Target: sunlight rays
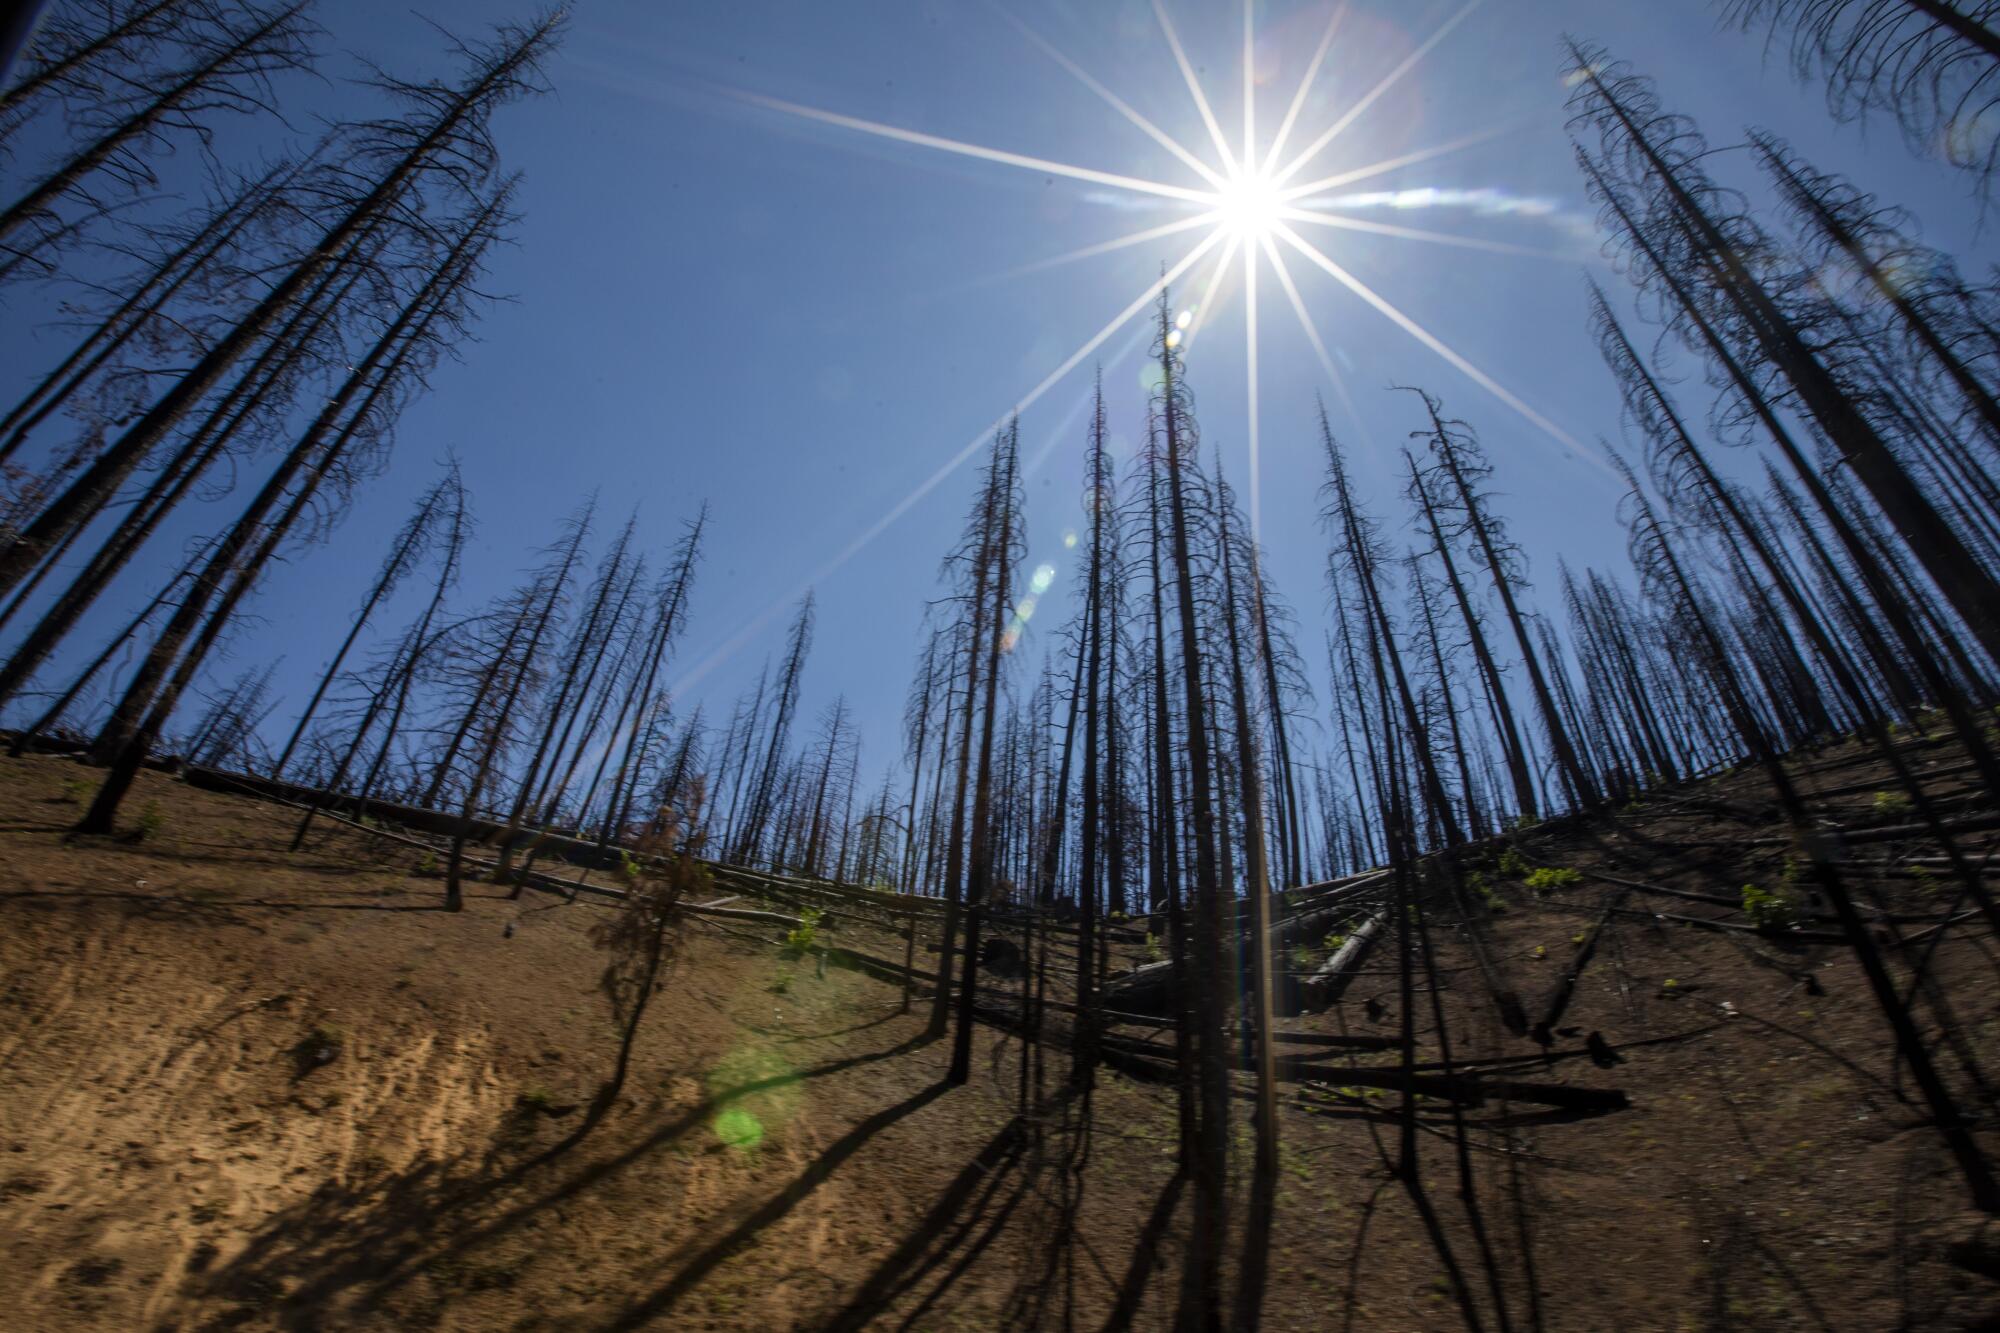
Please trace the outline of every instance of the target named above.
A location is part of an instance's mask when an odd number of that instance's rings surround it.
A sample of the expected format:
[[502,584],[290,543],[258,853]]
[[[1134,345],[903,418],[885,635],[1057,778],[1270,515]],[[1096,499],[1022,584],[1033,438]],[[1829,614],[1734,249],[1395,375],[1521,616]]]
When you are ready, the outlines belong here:
[[1199,204],[1214,204],[1214,193],[1074,165],[969,143],[843,114],[745,90],[730,90],[731,96],[761,107],[892,140],[997,163]]
[[1141,130],[1218,189],[1226,186],[1226,178],[1138,112],[1016,16],[1003,9],[1001,13],[1020,33],[1061,67]]
[[[1297,232],[1293,223],[1503,256],[1566,259],[1570,256],[1511,242],[1358,218],[1336,211],[1341,201],[1312,197],[1491,141],[1517,129],[1527,116],[1512,115],[1455,137],[1296,184],[1293,179],[1402,82],[1484,3],[1467,0],[1302,148],[1284,158],[1351,7],[1351,0],[1334,5],[1267,147],[1257,141],[1256,25],[1251,0],[1242,0],[1240,71],[1242,91],[1240,152],[1233,147],[1162,0],[1150,0],[1157,26],[1215,154],[1212,162],[1176,138],[997,1],[992,6],[1030,44],[1194,175],[1198,185],[1179,185],[974,143],[740,90],[729,95],[762,108],[898,143],[1139,194],[1186,215],[1018,266],[998,276],[1025,276],[1196,231],[1203,238],[1039,381],[785,596],[776,600],[692,669],[678,687],[684,689],[740,649],[802,594],[851,560],[965,464],[1008,420],[1043,397],[1172,284],[1191,274],[1202,295],[1181,307],[1169,342],[1189,352],[1233,287],[1240,256],[1243,292],[1248,510],[1252,540],[1261,540],[1261,389],[1260,268],[1266,263],[1347,415],[1361,421],[1345,380],[1286,260],[1288,247],[1556,443],[1600,470],[1609,470],[1602,458]],[[1212,265],[1204,276],[1196,268],[1206,257]]]
[[1280,219],[1286,221],[1306,221],[1316,225],[1501,254],[1574,263],[1576,256],[1565,253],[1483,238],[1461,236],[1402,225],[1369,221],[1313,210],[1293,208],[1282,210]]
[[1285,167],[1275,174],[1279,185],[1288,180],[1342,133],[1371,106],[1391,89],[1454,29],[1482,4],[1484,0],[1469,1],[1336,121]]
[[1164,272],[1044,378],[940,464],[924,480],[794,588],[773,601],[682,676],[671,686],[671,693],[684,693],[718,666],[723,664],[768,625],[788,610],[803,595],[847,563],[963,465],[1011,419],[1035,403],[1224,239],[1221,231],[1213,231]]
[[1339,372],[1292,278],[1282,253],[1271,236],[1265,236],[1264,246],[1275,274],[1292,307],[1311,346],[1349,416],[1359,423],[1360,417],[1343,377]]
[[1295,124],[1335,35],[1351,6],[1351,0],[1343,0],[1335,8],[1300,81],[1298,87],[1264,160],[1263,169],[1268,173],[1274,169],[1279,155]]
[[[1258,346],[1259,342],[1258,313],[1257,248],[1253,241],[1243,244],[1245,291],[1248,479],[1250,528],[1253,544],[1261,542],[1260,431]],[[1267,231],[1259,234],[1257,240],[1268,240]]]
[[[1560,444],[1602,468],[1597,455],[1306,240],[1290,224],[1305,224],[1507,256],[1566,259],[1563,254],[1509,242],[1350,217],[1300,204],[1308,196],[1471,147],[1512,131],[1520,116],[1454,138],[1301,184],[1287,183],[1382,99],[1482,5],[1483,0],[1468,0],[1282,167],[1273,167],[1294,131],[1350,6],[1346,0],[1334,8],[1267,151],[1256,148],[1255,14],[1249,0],[1242,5],[1242,152],[1233,150],[1162,0],[1150,0],[1154,17],[1221,165],[1212,167],[1024,22],[1002,8],[1000,12],[1019,33],[1092,93],[1205,181],[1212,189],[1181,186],[953,139],[749,92],[734,94],[755,105],[893,141],[1167,199],[1195,210],[1190,215],[1016,267],[1008,276],[1044,271],[1208,226],[1207,238],[1168,271],[1177,278],[1220,242],[1227,242],[1179,339],[1189,348],[1212,316],[1237,254],[1243,258],[1250,506],[1254,529],[1259,514],[1260,442],[1258,291],[1260,254],[1267,258],[1321,365],[1344,401],[1348,392],[1274,240],[1290,246],[1412,337]],[[816,578],[845,561],[933,488],[977,447],[976,439],[846,548]],[[1133,305],[1096,334],[1001,419],[1036,399],[1131,317]]]
[[1288,225],[1280,223],[1276,233],[1312,262],[1414,338],[1543,432],[1601,470],[1611,471],[1609,464],[1568,432],[1521,399],[1330,258],[1302,238]]
[[1229,272],[1240,242],[1236,236],[1229,236],[1227,246],[1217,261],[1199,300],[1192,308],[1194,317],[1184,335],[1183,347],[1191,350],[1196,339],[1203,330],[1210,314],[1216,308],[1219,288]]
[[1152,0],[1153,10],[1201,118],[1209,133],[1221,159],[1225,175],[1233,175],[1239,169],[1227,141],[1173,26],[1165,11],[1162,0]]
[[1002,276],[1021,276],[1042,271],[1215,223],[1220,219],[1217,212],[1210,211],[1076,249],[1063,254],[1031,262],[1006,271]]
[[1334,189],[1403,167],[1434,159],[1506,135],[1534,118],[1535,113],[1523,112],[1503,119],[1481,130],[1423,149],[1415,150],[1362,167],[1352,169],[1303,185],[1283,186],[1279,192],[1288,201],[1302,199],[1323,190]]

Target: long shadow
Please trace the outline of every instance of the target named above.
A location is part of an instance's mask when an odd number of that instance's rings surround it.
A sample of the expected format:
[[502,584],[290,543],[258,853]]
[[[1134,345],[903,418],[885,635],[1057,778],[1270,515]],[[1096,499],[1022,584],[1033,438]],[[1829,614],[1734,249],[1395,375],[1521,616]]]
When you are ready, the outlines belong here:
[[740,1084],[702,1099],[618,1153],[579,1169],[574,1175],[482,1222],[478,1210],[565,1155],[583,1136],[574,1132],[554,1145],[499,1171],[491,1168],[506,1143],[504,1134],[450,1163],[427,1162],[384,1183],[365,1181],[351,1187],[330,1182],[305,1201],[270,1217],[238,1256],[200,1281],[203,1291],[267,1304],[269,1291],[288,1289],[278,1320],[287,1329],[317,1330],[331,1302],[350,1289],[365,1288],[364,1306],[378,1303],[425,1268],[448,1264],[581,1194],[706,1122],[718,1111],[740,1098],[900,1056],[927,1044],[930,1038],[920,1035],[890,1047]]
[[0,901],[47,899],[67,901],[111,901],[142,904],[148,906],[165,905],[210,910],[249,908],[277,911],[363,911],[386,912],[434,912],[443,910],[442,903],[400,904],[357,902],[339,902],[327,903],[221,897],[197,898],[180,895],[113,891],[67,890],[20,890],[0,893]]
[[1046,1114],[1041,1117],[1027,1179],[1039,1206],[1028,1224],[1025,1254],[1015,1286],[1002,1317],[1008,1328],[1074,1327],[1079,1255],[1091,1259],[1108,1289],[1114,1280],[1079,1225],[1094,1140],[1095,1103],[1090,1087],[1065,1086],[1046,1109],[1060,1109],[1061,1115],[1051,1125]]
[[820,1033],[798,1034],[787,1038],[779,1044],[788,1045],[815,1040],[828,1039],[874,1028],[901,1016],[901,1010],[891,1009],[875,1019]]
[[[1032,1189],[1034,1184],[1032,1177],[1025,1174],[1018,1174],[1011,1192],[979,1234],[964,1250],[949,1269],[898,1326],[901,1331],[915,1329],[931,1309],[964,1275],[1007,1226],[1015,1210]],[[960,1241],[977,1223],[977,1218],[972,1218],[961,1230]]]
[[[855,1333],[867,1326],[895,1299],[918,1284],[965,1240],[1021,1155],[1025,1140],[1026,1122],[1018,1116],[999,1131],[951,1181],[898,1247],[877,1266],[851,1299],[822,1326],[823,1333]],[[955,1231],[945,1234],[973,1194],[982,1194]]]
[[1171,1178],[1154,1207],[1139,1235],[1132,1256],[1120,1285],[1115,1303],[1103,1326],[1105,1333],[1112,1333],[1130,1328],[1158,1264],[1161,1245],[1173,1217],[1186,1182],[1185,1174],[1178,1173]]
[[671,1279],[650,1296],[604,1325],[607,1332],[636,1329],[671,1310],[677,1302],[728,1256],[766,1228],[780,1220],[831,1176],[844,1162],[881,1131],[947,1093],[953,1085],[942,1078],[917,1093],[862,1120],[821,1154],[794,1180],[727,1233],[687,1259]]

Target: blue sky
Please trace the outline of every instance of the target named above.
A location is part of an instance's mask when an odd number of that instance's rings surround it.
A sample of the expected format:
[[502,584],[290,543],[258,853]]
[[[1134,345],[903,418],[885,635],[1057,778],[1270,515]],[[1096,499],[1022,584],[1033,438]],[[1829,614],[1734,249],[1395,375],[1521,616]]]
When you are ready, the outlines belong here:
[[[1196,175],[1022,35],[1024,24],[1204,161],[1216,153],[1146,0],[703,5],[584,0],[549,71],[555,94],[506,109],[497,126],[509,166],[525,173],[516,243],[496,257],[488,287],[510,295],[404,418],[394,464],[356,503],[328,545],[303,551],[266,586],[218,675],[283,654],[279,684],[294,705],[338,639],[408,505],[448,450],[462,458],[480,523],[461,598],[467,606],[510,585],[585,492],[598,490],[608,522],[636,503],[643,531],[662,551],[703,498],[714,506],[708,554],[673,679],[714,717],[779,645],[792,601],[812,583],[821,619],[806,684],[808,714],[845,692],[863,729],[865,775],[890,761],[922,609],[967,507],[969,469],[911,497],[1206,233],[1198,230],[1027,273],[1021,268],[1181,216],[1176,202],[916,146],[772,108],[773,100],[1121,175],[1199,187]],[[1923,219],[1925,236],[1978,272],[1994,258],[1959,174],[1912,156],[1890,126],[1838,126],[1756,38],[1720,29],[1706,4],[1498,0],[1475,6],[1354,0],[1288,141],[1301,148],[1456,15],[1456,26],[1304,169],[1301,182],[1494,130],[1487,140],[1329,191],[1347,216],[1501,245],[1502,251],[1302,226],[1327,255],[1576,442],[1620,434],[1615,400],[1585,323],[1584,275],[1624,294],[1600,258],[1564,126],[1559,39],[1569,32],[1631,61],[1720,146],[1756,124]],[[1539,587],[1554,591],[1557,558],[1623,568],[1612,477],[1295,255],[1288,268],[1344,382],[1349,411],[1266,264],[1259,283],[1260,515],[1274,581],[1300,615],[1300,645],[1318,677],[1325,545],[1317,526],[1316,396],[1324,396],[1363,490],[1401,534],[1395,451],[1420,421],[1394,383],[1423,384],[1478,428],[1494,459],[1501,501]],[[1046,561],[1069,586],[1064,533],[1081,523],[1082,399],[1101,360],[1115,435],[1143,434],[1142,336],[1128,324],[1023,412],[1031,568]],[[1203,434],[1241,490],[1248,480],[1245,302],[1239,262],[1188,354]],[[1267,144],[1324,32],[1328,4],[1256,4],[1256,117]],[[342,0],[322,12],[335,44],[412,75],[448,69],[439,39],[399,0]],[[1242,135],[1241,8],[1170,0],[1167,10],[1227,137]],[[25,385],[62,343],[24,332],[34,303],[18,299],[0,340],[0,393]],[[429,0],[421,13],[452,31],[475,33],[501,9],[489,0]],[[132,573],[101,625],[144,600],[177,557],[166,549]],[[296,88],[297,105],[339,112],[363,103],[341,86]],[[1035,618],[1026,649],[1036,659],[1067,610],[1050,597]],[[1174,288],[1182,307],[1206,284],[1205,263]],[[1716,167],[1758,197],[1747,160]]]

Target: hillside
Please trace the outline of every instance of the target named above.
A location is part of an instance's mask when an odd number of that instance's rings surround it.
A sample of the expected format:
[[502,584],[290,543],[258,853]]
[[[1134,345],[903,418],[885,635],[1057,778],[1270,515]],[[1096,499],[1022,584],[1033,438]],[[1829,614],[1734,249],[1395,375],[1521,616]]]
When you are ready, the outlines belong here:
[[[1005,1022],[984,1029],[969,1086],[942,1083],[948,1043],[924,1040],[925,1000],[867,973],[783,955],[780,929],[751,919],[695,918],[643,1030],[627,1092],[598,1123],[587,1115],[616,1043],[590,929],[608,903],[472,885],[466,912],[448,915],[420,850],[348,825],[326,825],[295,855],[286,808],[144,773],[130,809],[144,836],[63,841],[96,772],[46,756],[0,764],[0,1265],[0,1325],[13,1329],[1156,1328],[1170,1321],[1188,1204],[1175,1177],[1175,1090],[1148,1077],[1143,1028],[1121,1027],[1125,1057],[1086,1102],[1062,1097],[1066,1050],[1027,1070]],[[1453,1254],[1484,1285],[1459,1193],[1462,1155],[1514,1326],[1549,1329],[2000,1329],[2000,1227],[1980,1221],[1914,1100],[1851,954],[1817,923],[1789,936],[1747,930],[1740,910],[1656,890],[1737,899],[1745,882],[1782,883],[1785,849],[1755,780],[1743,775],[1662,794],[1605,821],[1539,830],[1492,872],[1487,959],[1535,1017],[1585,944],[1589,959],[1546,1048],[1507,1032],[1459,929],[1431,914],[1439,998],[1466,1095],[1422,1098],[1418,1123],[1425,1181]],[[1267,1328],[1458,1328],[1450,1283],[1403,1187],[1383,1169],[1396,1137],[1395,1094],[1368,1080],[1394,1057],[1321,1043],[1286,1065]],[[1956,1041],[1981,1061],[2000,1051],[1993,945],[1975,921],[1948,933],[1932,964],[1959,1006]],[[1910,937],[1944,909],[1917,842],[1852,833],[1852,854]],[[1395,1033],[1396,971],[1379,948],[1328,1012],[1284,1019],[1290,1036]],[[1894,824],[1870,761],[1830,751],[1801,765],[1821,807],[1851,827]],[[823,940],[874,957],[900,957],[895,934],[836,909]],[[1938,797],[1976,806],[1964,776],[1939,759],[1927,778]],[[1624,1108],[1577,1108],[1562,1089],[1624,1095]],[[1425,996],[1419,1062],[1442,1058]],[[1248,1100],[1232,1161],[1248,1177]],[[1129,931],[1114,962],[1144,965]],[[1286,965],[1316,970],[1324,947]]]

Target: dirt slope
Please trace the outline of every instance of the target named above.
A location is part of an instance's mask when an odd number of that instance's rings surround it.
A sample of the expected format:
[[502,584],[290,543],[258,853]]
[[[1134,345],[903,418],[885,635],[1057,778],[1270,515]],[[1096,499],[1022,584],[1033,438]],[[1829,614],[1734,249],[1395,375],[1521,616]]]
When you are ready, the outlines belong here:
[[[0,1328],[14,1329],[272,1329],[967,1328],[1163,1326],[1170,1318],[1188,1200],[1174,1179],[1173,1090],[1110,1075],[1086,1108],[1054,1097],[1020,1117],[1020,1044],[987,1033],[967,1088],[940,1083],[946,1052],[881,981],[782,959],[770,932],[695,928],[643,1035],[628,1096],[585,1135],[583,1109],[610,1063],[611,1030],[588,926],[603,908],[475,888],[467,912],[444,914],[413,850],[338,828],[293,856],[283,809],[146,776],[131,813],[160,815],[143,841],[64,844],[89,769],[41,758],[0,765]],[[1548,1051],[1505,1032],[1449,922],[1434,923],[1453,1060],[1513,1060],[1508,1077],[1627,1091],[1630,1109],[1594,1115],[1493,1101],[1462,1109],[1468,1171],[1512,1327],[1558,1329],[2000,1329],[2000,1238],[1969,1213],[1933,1134],[1920,1125],[1856,970],[1840,946],[1703,930],[1636,916],[1615,919]],[[1338,1063],[1287,1090],[1267,1328],[1462,1328],[1438,1254],[1376,1146],[1395,1152],[1394,1095],[1342,1082]],[[1783,870],[1751,799],[1726,782],[1604,826],[1554,833],[1527,849],[1534,861],[1725,895]],[[1497,877],[1494,958],[1534,1008],[1595,916],[1596,886],[1534,893]],[[1494,1320],[1444,1103],[1424,1102],[1419,1137],[1424,1178],[1451,1250]],[[2000,1067],[2000,1017],[1990,944],[1965,934],[1938,954],[1969,1048]],[[1336,1013],[1286,1024],[1297,1031],[1394,1032],[1395,978],[1382,951]],[[847,927],[837,937],[887,955],[894,942]],[[1728,916],[1721,908],[1645,899],[1646,908]],[[1041,1081],[1058,1087],[1068,1059],[1050,1052]]]

